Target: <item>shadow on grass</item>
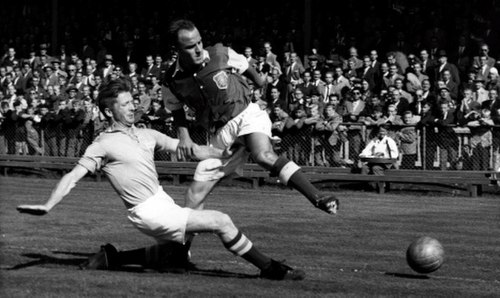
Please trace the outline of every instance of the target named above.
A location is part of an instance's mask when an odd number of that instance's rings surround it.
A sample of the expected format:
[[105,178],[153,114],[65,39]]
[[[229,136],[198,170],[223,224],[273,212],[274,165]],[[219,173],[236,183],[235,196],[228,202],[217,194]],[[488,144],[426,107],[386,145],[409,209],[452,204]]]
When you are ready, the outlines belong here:
[[430,277],[426,275],[416,274],[397,273],[395,273],[397,272],[385,272],[385,275],[397,277],[401,278],[416,279],[429,279]]
[[[80,265],[86,261],[89,257],[95,253],[70,252],[64,251],[53,251],[53,254],[77,256],[80,258],[62,258],[36,253],[28,253],[21,255],[35,260],[18,264],[8,268],[4,268],[4,270],[17,270],[35,266],[48,265],[54,265],[71,266],[76,267],[80,270],[81,269]],[[241,278],[254,279],[260,277],[257,275],[253,275],[240,273],[230,272],[222,270],[217,270],[193,268],[185,272],[166,272],[164,273],[187,274],[209,276],[229,278]],[[145,272],[159,272],[147,269],[146,269],[141,266],[129,265],[123,266],[117,269],[113,269],[112,271],[134,272],[136,273]]]
[[78,253],[70,253],[72,254],[86,257],[82,258],[59,258],[41,254],[35,253],[28,253],[26,254],[22,254],[22,256],[30,258],[35,260],[24,263],[18,264],[6,270],[17,270],[25,268],[30,267],[49,264],[57,265],[72,266],[77,266],[84,262],[88,258],[85,258],[92,254]]

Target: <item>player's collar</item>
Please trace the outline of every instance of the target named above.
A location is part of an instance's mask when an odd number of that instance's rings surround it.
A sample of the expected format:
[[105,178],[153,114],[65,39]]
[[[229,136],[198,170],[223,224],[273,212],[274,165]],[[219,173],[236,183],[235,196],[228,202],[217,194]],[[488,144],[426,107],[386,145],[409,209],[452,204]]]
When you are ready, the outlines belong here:
[[122,132],[128,134],[130,133],[135,134],[135,133],[137,129],[135,126],[135,125],[128,127],[117,122],[115,122],[109,126],[106,131],[111,133],[114,132]]
[[[172,77],[176,77],[175,76],[178,72],[182,72],[184,71],[180,65],[179,60],[178,58],[176,61],[175,68],[174,73],[173,71]],[[210,61],[210,56],[208,51],[204,49],[203,52],[204,65]]]

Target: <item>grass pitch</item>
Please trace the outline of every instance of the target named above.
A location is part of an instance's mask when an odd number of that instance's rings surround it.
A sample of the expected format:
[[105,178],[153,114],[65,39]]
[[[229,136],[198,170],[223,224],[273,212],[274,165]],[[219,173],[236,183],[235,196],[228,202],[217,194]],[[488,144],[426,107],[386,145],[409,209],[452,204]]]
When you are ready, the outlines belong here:
[[[108,241],[120,249],[131,249],[153,244],[152,240],[135,229],[126,219],[126,210],[118,197],[107,182],[82,181],[63,202],[43,218],[18,213],[14,208],[19,204],[44,203],[58,180],[26,178],[8,178],[1,176],[0,181],[0,296],[5,297],[225,297],[275,297],[442,296],[464,297],[497,296],[500,292],[500,198],[492,196],[474,198],[439,195],[417,195],[399,192],[393,192],[383,195],[359,191],[338,191],[342,210],[334,217],[312,207],[299,193],[292,190],[266,187],[258,190],[221,186],[217,187],[207,202],[206,208],[220,210],[229,214],[235,223],[263,253],[306,271],[306,280],[297,282],[263,280],[256,277],[259,272],[256,268],[226,251],[215,235],[204,234],[197,237],[192,248],[192,261],[202,270],[191,274],[165,274],[133,268],[121,271],[83,271],[77,266]],[[405,251],[410,242],[422,234],[434,237],[444,245],[446,262],[439,270],[428,275],[415,274],[406,264]],[[172,186],[165,182],[164,189],[181,205],[186,186]]]

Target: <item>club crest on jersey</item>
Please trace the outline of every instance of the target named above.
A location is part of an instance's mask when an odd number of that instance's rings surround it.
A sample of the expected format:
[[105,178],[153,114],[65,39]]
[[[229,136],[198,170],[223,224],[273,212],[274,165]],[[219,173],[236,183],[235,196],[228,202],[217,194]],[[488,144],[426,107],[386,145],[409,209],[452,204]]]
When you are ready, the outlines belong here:
[[225,71],[220,71],[220,72],[213,76],[213,79],[219,89],[227,89],[228,87],[228,76]]

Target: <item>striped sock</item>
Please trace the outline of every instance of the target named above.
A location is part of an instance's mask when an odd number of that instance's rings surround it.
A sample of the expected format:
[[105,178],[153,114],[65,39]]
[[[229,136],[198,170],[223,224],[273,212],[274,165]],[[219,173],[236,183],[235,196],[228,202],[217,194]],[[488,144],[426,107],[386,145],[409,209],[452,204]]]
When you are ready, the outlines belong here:
[[267,268],[271,263],[271,258],[264,255],[257,250],[249,239],[239,231],[235,238],[224,244],[225,247],[234,254],[243,258],[257,267],[261,269]]

